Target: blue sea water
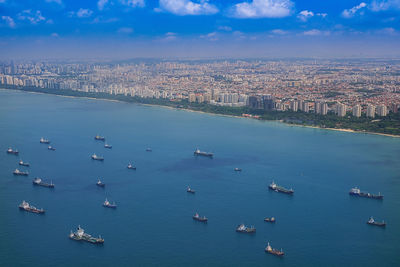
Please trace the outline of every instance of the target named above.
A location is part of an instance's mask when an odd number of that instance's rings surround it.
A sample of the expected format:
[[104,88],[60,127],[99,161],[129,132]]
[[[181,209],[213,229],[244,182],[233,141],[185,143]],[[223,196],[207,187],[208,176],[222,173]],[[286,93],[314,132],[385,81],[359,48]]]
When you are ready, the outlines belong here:
[[[264,266],[399,266],[400,259],[400,139],[375,135],[347,133],[310,128],[294,127],[278,123],[213,115],[125,103],[0,90],[0,266]],[[67,235],[79,225],[94,236],[102,235],[106,243],[101,246],[70,240]],[[386,195],[383,201],[351,197],[347,191],[358,185],[362,190]],[[22,199],[45,209],[47,213],[42,216],[17,210]],[[269,191],[267,187],[272,180],[281,185],[294,188],[295,192],[292,196]],[[31,164],[29,177],[14,177],[12,171],[18,167],[19,158]],[[37,176],[53,181],[57,187],[53,190],[32,185],[32,179]],[[256,226],[257,232],[253,235],[235,233],[235,227],[241,223]],[[265,253],[264,249],[268,241],[276,248],[282,248],[286,254],[280,258]],[[386,229],[366,225],[369,215],[388,223]],[[215,153],[214,159],[194,157],[192,152],[197,148]],[[105,149],[102,142],[93,140],[96,134],[104,135],[113,148]],[[210,219],[205,225],[191,219],[196,211]],[[47,146],[39,143],[41,136],[50,139],[56,151],[47,151]],[[116,210],[103,208],[102,203],[106,198],[119,204]],[[5,152],[9,145],[20,150],[20,156],[9,155]],[[93,152],[105,157],[105,162],[93,161],[89,158]],[[278,221],[274,224],[262,222],[266,216],[274,216]],[[94,185],[99,177],[107,184],[104,189]],[[125,167],[131,161],[138,167],[135,172]],[[197,191],[194,195],[185,192],[188,185]],[[244,169],[240,173],[232,171],[236,166]],[[144,151],[151,146],[152,152]]]

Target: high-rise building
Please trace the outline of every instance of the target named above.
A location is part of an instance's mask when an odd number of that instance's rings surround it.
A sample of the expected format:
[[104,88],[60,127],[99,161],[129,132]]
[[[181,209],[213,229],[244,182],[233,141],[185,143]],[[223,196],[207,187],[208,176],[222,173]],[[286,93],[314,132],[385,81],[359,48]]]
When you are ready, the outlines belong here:
[[341,103],[337,103],[336,111],[338,116],[343,117],[346,115],[346,105]]
[[317,114],[320,114],[321,112],[321,102],[315,102],[314,108],[314,112]]
[[271,95],[266,95],[262,97],[263,102],[263,106],[264,110],[271,110],[275,109],[275,102]]
[[355,105],[352,110],[352,112],[353,116],[358,117],[362,116],[361,115],[361,106],[359,105]]
[[303,107],[304,109],[304,104],[303,100],[299,100],[298,103],[298,110],[303,111],[304,110]]
[[393,113],[397,113],[399,109],[399,104],[393,103],[390,108]]
[[189,102],[195,102],[196,100],[196,95],[192,93],[190,94],[189,95]]
[[387,107],[384,105],[379,105],[378,107],[377,105],[377,109],[376,112],[378,116],[386,116],[387,114]]
[[366,116],[369,117],[374,118],[375,116],[375,106],[371,105],[368,105],[367,108]]
[[327,115],[328,109],[328,107],[327,102],[326,104],[325,102],[321,104],[321,115]]
[[204,101],[208,103],[210,102],[212,98],[210,93],[205,93],[204,96]]
[[303,111],[308,113],[309,111],[309,103],[307,102],[303,102],[303,110],[302,108]]
[[299,111],[298,110],[298,101],[296,100],[292,100],[290,103],[290,109],[295,112]]

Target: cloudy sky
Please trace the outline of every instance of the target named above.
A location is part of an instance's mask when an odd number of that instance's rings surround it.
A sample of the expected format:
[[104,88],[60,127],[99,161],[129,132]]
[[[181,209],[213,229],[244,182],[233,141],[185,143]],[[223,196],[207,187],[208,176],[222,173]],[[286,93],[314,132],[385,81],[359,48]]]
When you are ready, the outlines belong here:
[[400,57],[400,0],[215,0],[38,0],[0,0],[0,58],[66,58],[70,57],[103,58],[151,57],[396,57]]

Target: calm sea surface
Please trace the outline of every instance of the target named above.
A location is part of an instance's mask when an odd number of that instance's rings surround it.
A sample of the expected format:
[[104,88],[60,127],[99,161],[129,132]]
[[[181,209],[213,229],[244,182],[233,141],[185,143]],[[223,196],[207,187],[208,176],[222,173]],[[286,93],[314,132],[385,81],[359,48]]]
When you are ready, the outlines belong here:
[[[348,133],[290,126],[278,123],[211,115],[164,108],[98,100],[82,99],[0,90],[0,266],[162,266],[395,266],[400,264],[400,139],[381,136]],[[106,244],[99,246],[70,240],[67,235],[79,225],[94,236],[102,235]],[[385,196],[383,201],[351,197],[347,192],[355,186],[372,193],[382,192]],[[42,216],[17,210],[22,199],[45,209],[47,213]],[[293,187],[296,193],[292,196],[269,191],[267,187],[272,180],[285,187]],[[18,167],[19,158],[31,164],[29,177],[14,177],[12,171]],[[55,190],[31,185],[34,176],[54,181]],[[265,253],[264,249],[268,241],[276,248],[282,248],[286,254],[282,259]],[[257,232],[253,235],[235,233],[235,227],[241,223],[256,226]],[[388,223],[386,229],[366,225],[369,215]],[[193,157],[193,150],[197,148],[215,153],[214,159]],[[210,219],[207,225],[193,221],[191,217],[196,211]],[[93,140],[96,134],[104,135],[113,148],[105,149],[102,142]],[[119,205],[116,210],[103,208],[102,203],[106,197]],[[47,146],[39,143],[41,136],[50,139],[56,151],[47,151]],[[9,155],[5,152],[9,145],[20,150],[20,156]],[[105,162],[93,161],[89,158],[93,152],[105,157]],[[266,216],[276,216],[276,224],[262,222]],[[107,184],[104,189],[94,185],[99,177]],[[138,167],[135,172],[125,167],[131,161]],[[194,195],[185,192],[188,185],[197,191]],[[244,169],[241,173],[233,172],[235,166]],[[152,152],[144,151],[151,146]]]

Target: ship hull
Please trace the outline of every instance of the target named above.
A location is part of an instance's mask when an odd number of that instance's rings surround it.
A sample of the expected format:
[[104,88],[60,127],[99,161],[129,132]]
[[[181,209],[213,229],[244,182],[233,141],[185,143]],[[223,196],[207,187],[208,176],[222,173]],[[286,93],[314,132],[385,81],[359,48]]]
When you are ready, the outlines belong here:
[[18,176],[28,176],[28,173],[13,173],[13,175]]
[[364,192],[359,193],[349,192],[349,195],[354,196],[366,198],[381,200],[383,200],[383,195],[375,195],[367,193],[362,193]]
[[50,188],[54,188],[55,187],[54,184],[50,184],[44,183],[43,182],[39,183],[33,182],[33,185],[38,186]]
[[293,195],[294,191],[285,189],[284,188],[280,188],[278,187],[274,188],[270,186],[269,185],[269,189],[274,191],[277,192],[286,194],[291,195]]
[[27,208],[19,207],[20,210],[33,213],[38,214],[43,214],[46,212],[43,210],[36,210],[38,209]]
[[204,152],[194,152],[195,157],[196,156],[199,156],[213,158],[213,154]]
[[207,218],[203,218],[193,217],[193,220],[200,222],[207,223],[208,219]]

